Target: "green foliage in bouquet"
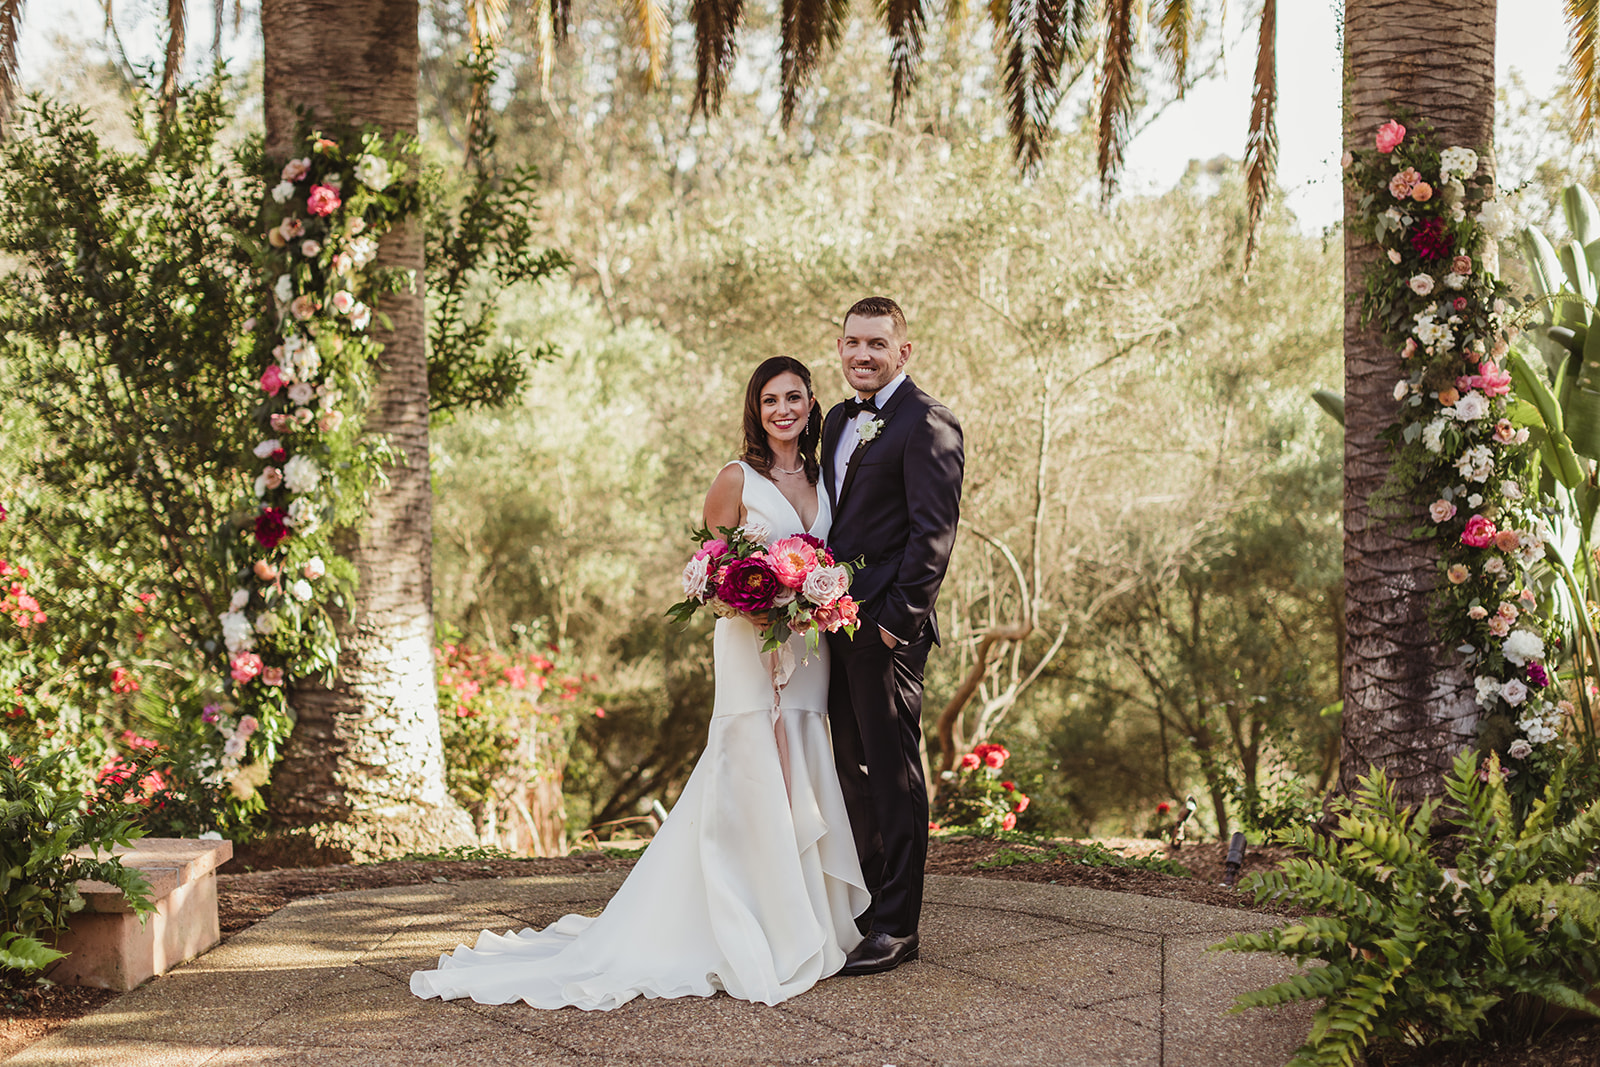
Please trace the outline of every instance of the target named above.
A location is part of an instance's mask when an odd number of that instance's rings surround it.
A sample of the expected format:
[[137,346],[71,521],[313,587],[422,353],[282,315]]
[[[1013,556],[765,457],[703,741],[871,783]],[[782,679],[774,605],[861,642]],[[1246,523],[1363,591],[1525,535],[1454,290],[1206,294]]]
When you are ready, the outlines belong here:
[[[138,870],[124,867],[111,850],[113,846],[125,846],[144,834],[137,821],[137,810],[110,791],[86,797],[77,790],[66,756],[60,752],[41,757],[7,746],[0,754],[0,985],[25,984],[63,955],[51,947],[74,913],[85,905],[75,885],[81,879],[92,879],[118,886],[140,917],[153,911],[145,878]],[[90,856],[74,855],[75,850],[87,847]]]
[[1316,914],[1269,931],[1237,934],[1215,948],[1280,953],[1303,965],[1317,960],[1324,965],[1238,999],[1235,1010],[1321,999],[1310,1034],[1292,1065],[1353,1065],[1372,1042],[1394,1041],[1412,1045],[1526,1034],[1549,1007],[1600,1015],[1584,995],[1599,972],[1600,894],[1585,874],[1600,843],[1600,805],[1592,804],[1569,821],[1559,822],[1565,768],[1559,769],[1519,830],[1496,757],[1481,766],[1475,751],[1460,754],[1447,780],[1447,820],[1460,847],[1454,871],[1446,870],[1430,846],[1440,801],[1429,801],[1413,812],[1400,808],[1382,770],[1374,769],[1354,798],[1340,801],[1338,829],[1328,839],[1305,827],[1290,827],[1276,838],[1307,855],[1247,881],[1258,901],[1292,902]]

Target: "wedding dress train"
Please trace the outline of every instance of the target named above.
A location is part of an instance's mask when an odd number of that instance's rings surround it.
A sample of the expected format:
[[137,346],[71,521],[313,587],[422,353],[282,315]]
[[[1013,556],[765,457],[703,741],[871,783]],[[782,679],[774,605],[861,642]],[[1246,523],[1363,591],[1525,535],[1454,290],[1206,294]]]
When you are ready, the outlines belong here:
[[[707,996],[721,989],[738,998],[775,1004],[803,992],[844,965],[845,955],[860,939],[854,920],[869,904],[836,772],[826,715],[829,673],[826,641],[808,655],[802,638],[790,641],[798,665],[781,693],[780,712],[774,722],[772,678],[752,625],[743,619],[718,619],[714,637],[715,701],[706,746],[676,805],[618,892],[597,918],[569,914],[543,930],[480,934],[475,946],[441,956],[438,969],[413,973],[411,990],[419,996],[499,1004],[520,1000],[539,1008],[611,1009],[636,997]],[[819,491],[820,514],[806,531],[797,512],[773,483],[746,465],[743,500],[749,521],[764,524],[774,539],[803,531],[825,538],[831,521],[826,492]]]

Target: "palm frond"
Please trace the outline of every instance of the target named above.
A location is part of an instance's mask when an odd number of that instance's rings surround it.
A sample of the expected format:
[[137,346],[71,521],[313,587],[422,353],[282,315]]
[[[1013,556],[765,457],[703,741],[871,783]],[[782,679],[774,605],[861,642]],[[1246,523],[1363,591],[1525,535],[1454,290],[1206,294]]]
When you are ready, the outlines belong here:
[[890,40],[891,102],[891,123],[896,117],[908,98],[915,83],[922,56],[926,13],[922,0],[879,0],[879,6]]
[[667,50],[670,43],[671,26],[664,0],[631,0],[629,26],[630,34],[644,61],[644,76],[647,87],[652,88],[659,84],[664,73]]
[[1000,43],[1009,121],[1015,158],[1025,174],[1037,168],[1051,134],[1051,124],[1065,84],[1062,71],[1069,60],[1078,58],[1092,40],[1092,28],[1098,16],[1098,0],[990,0],[989,9]]
[[177,89],[185,48],[186,13],[185,0],[168,0],[167,17],[169,32],[160,96],[164,110],[169,111],[175,106]]
[[1185,94],[1188,80],[1188,68],[1195,32],[1194,0],[1165,0],[1153,19],[1158,33],[1156,48],[1157,55],[1170,65],[1180,99]]
[[1582,139],[1588,136],[1600,111],[1600,74],[1597,70],[1597,51],[1600,47],[1600,0],[1564,0],[1564,12],[1568,27],[1569,56],[1568,71],[1569,90],[1578,108],[1576,138]]
[[825,46],[838,41],[842,34],[847,5],[846,0],[783,0],[781,18],[782,123],[787,127],[791,123],[800,92],[809,81],[820,63]]
[[467,18],[470,50],[475,55],[484,49],[498,49],[503,40],[509,26],[510,16],[508,0],[467,0],[465,6]]
[[718,109],[737,55],[737,33],[743,18],[743,0],[692,0],[691,15],[695,25],[696,47],[696,95],[691,113],[710,114]]
[[0,0],[0,132],[4,131],[15,97],[18,70],[16,48],[20,27],[21,6],[22,0]]
[[556,38],[555,15],[551,0],[530,0],[528,8],[532,23],[539,59],[541,94],[548,97],[550,85],[550,77],[553,69]]
[[1133,113],[1134,85],[1132,68],[1134,47],[1133,20],[1137,0],[1108,0],[1103,64],[1100,82],[1098,141],[1098,165],[1103,197],[1108,199],[1115,186]]
[[950,40],[954,41],[964,32],[966,19],[969,13],[970,5],[969,0],[945,0],[944,17],[947,34]]
[[1277,98],[1275,52],[1276,24],[1276,0],[1264,0],[1259,27],[1258,52],[1249,130],[1244,157],[1248,204],[1248,232],[1245,256],[1245,271],[1249,270],[1257,253],[1264,212],[1277,163],[1278,141],[1275,120]]

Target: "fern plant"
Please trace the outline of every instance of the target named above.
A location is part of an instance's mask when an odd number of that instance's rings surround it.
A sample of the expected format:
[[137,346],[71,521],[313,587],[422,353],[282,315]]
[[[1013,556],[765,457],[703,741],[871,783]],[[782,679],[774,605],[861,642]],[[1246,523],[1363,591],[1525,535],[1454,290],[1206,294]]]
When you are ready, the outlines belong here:
[[[1238,997],[1234,1011],[1321,999],[1310,1034],[1290,1066],[1351,1065],[1373,1042],[1392,1041],[1415,1045],[1489,1037],[1526,1035],[1549,1005],[1600,1016],[1584,994],[1594,982],[1600,933],[1600,890],[1584,878],[1600,841],[1600,801],[1562,825],[1557,822],[1567,768],[1559,768],[1519,829],[1496,757],[1480,772],[1478,754],[1467,750],[1458,756],[1446,781],[1448,807],[1431,800],[1413,811],[1401,808],[1381,768],[1362,780],[1356,796],[1340,801],[1338,830],[1323,838],[1308,827],[1290,827],[1276,838],[1305,854],[1245,883],[1259,901],[1285,899],[1317,914],[1275,929],[1234,935],[1215,949],[1282,953],[1301,965],[1323,963],[1285,981]],[[1459,851],[1454,872],[1445,868],[1430,847],[1436,815],[1452,826]]]

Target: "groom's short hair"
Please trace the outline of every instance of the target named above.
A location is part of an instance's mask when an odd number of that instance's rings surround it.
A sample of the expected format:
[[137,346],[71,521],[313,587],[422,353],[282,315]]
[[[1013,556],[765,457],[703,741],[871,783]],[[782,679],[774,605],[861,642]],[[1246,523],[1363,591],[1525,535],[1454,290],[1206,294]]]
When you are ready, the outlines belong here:
[[887,317],[892,320],[896,333],[903,338],[907,331],[906,318],[900,306],[890,298],[878,296],[869,296],[858,301],[849,308],[841,322],[841,328],[846,327],[851,316],[868,317]]

